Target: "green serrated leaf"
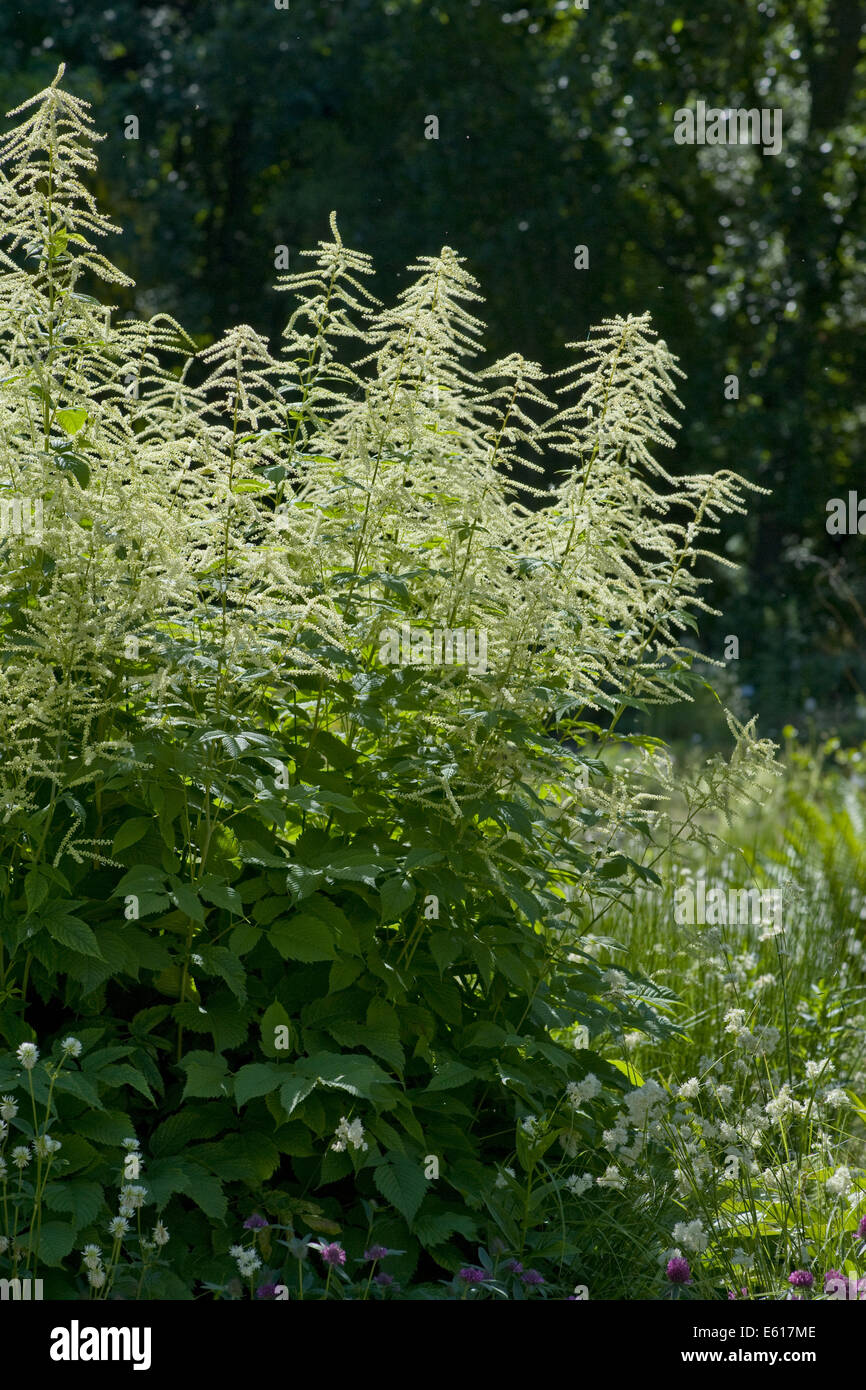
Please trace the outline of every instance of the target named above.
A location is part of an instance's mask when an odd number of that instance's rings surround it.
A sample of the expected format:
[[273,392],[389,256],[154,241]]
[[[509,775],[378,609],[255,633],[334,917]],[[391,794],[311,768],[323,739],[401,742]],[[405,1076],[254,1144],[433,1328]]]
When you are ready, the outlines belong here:
[[234,1091],[235,1103],[239,1108],[251,1100],[274,1091],[281,1086],[285,1078],[284,1069],[264,1063],[252,1063],[241,1068],[234,1078]]
[[373,1169],[373,1181],[378,1190],[386,1199],[405,1219],[410,1226],[426,1194],[427,1184],[420,1161],[389,1152],[385,1160]]

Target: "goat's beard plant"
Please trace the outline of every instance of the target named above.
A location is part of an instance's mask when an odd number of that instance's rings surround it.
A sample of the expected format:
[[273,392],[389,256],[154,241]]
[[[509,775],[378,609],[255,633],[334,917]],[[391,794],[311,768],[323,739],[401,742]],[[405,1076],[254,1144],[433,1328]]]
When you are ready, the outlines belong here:
[[[137,1085],[135,1125],[151,1132],[150,1200],[164,1210],[190,1278],[215,1279],[229,1245],[224,1188],[282,1220],[356,1242],[392,1239],[408,1279],[423,1249],[452,1272],[466,1261],[450,1238],[474,1239],[492,1227],[514,1253],[568,1263],[575,1251],[564,1225],[548,1230],[533,1175],[557,1210],[576,1199],[572,1159],[591,1172],[600,1120],[629,1082],[598,1050],[627,1027],[662,1036],[671,1025],[641,997],[640,980],[612,990],[579,941],[598,907],[655,871],[622,851],[623,832],[651,837],[673,790],[657,740],[619,728],[624,713],[691,697],[693,653],[681,636],[707,606],[696,565],[708,548],[723,513],[742,513],[748,484],[733,473],[671,477],[651,451],[672,443],[678,367],[645,315],[604,321],[555,384],[567,403],[552,407],[541,368],[516,354],[478,371],[477,286],[453,250],[421,259],[395,307],[385,308],[369,292],[370,258],[343,246],[335,222],[308,270],[277,282],[299,298],[277,354],[246,324],[200,353],[171,318],[119,322],[90,294],[97,283],[129,283],[95,248],[111,229],[80,180],[96,163],[87,108],[56,81],[18,110],[26,119],[2,142],[0,713],[1,726],[0,1033],[12,1046],[74,1027],[86,1050],[122,1047],[122,1076],[99,1075],[100,1094]],[[748,792],[772,763],[772,747],[734,724],[736,756],[704,784]],[[56,1095],[58,1131],[75,1131],[89,1100],[81,1087]],[[525,1202],[500,1201],[496,1177],[513,1160],[528,1178]],[[566,1087],[593,1073],[602,1089],[580,1106],[568,1102]],[[527,483],[555,453],[565,464],[549,489]],[[76,1241],[101,1237],[91,1209],[71,1219]],[[541,1138],[522,1122],[541,1111],[555,1118]],[[484,662],[459,661],[460,651],[483,638]],[[39,532],[14,522],[41,502]],[[100,1151],[90,1144],[78,1167],[96,1174]],[[575,1028],[587,1029],[590,1048],[570,1046]],[[119,1142],[108,1125],[93,1144]],[[181,1202],[187,1193],[214,1225]],[[12,1061],[0,1081],[17,1085]]]

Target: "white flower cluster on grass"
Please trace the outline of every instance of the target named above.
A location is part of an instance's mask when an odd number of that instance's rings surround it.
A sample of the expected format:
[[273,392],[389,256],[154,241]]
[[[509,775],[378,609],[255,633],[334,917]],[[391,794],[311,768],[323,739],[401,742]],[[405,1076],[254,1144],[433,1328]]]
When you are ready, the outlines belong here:
[[357,1118],[351,1122],[345,1116],[340,1119],[331,1147],[334,1152],[341,1152],[349,1148],[356,1151],[367,1151],[369,1146],[364,1137],[364,1128],[361,1120]]
[[83,1259],[87,1272],[88,1282],[93,1289],[102,1289],[105,1285],[107,1276],[103,1264],[103,1259],[101,1251],[97,1245],[89,1244],[83,1249]]
[[678,1223],[674,1226],[673,1235],[674,1241],[682,1245],[685,1249],[699,1254],[707,1249],[708,1239],[700,1217],[688,1223]]
[[241,1278],[248,1278],[262,1267],[262,1261],[254,1248],[235,1245],[230,1248],[230,1255],[236,1260]]
[[577,1111],[585,1103],[598,1095],[602,1088],[601,1082],[595,1074],[590,1072],[579,1082],[569,1082],[566,1088],[566,1094],[569,1104]]

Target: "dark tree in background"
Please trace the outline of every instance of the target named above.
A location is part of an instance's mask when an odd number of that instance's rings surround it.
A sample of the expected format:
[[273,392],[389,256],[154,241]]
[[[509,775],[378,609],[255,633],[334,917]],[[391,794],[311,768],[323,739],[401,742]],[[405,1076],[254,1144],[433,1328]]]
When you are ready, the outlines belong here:
[[[817,707],[824,722],[857,733],[866,679],[866,537],[827,535],[827,501],[866,486],[861,465],[864,435],[863,245],[866,166],[866,0],[792,0],[744,5],[741,0],[643,0],[636,5],[546,0],[515,10],[498,0],[291,0],[287,10],[268,0],[169,0],[165,4],[47,0],[0,14],[0,93],[6,110],[51,81],[59,60],[67,62],[69,88],[94,103],[98,127],[105,131],[98,195],[126,230],[113,255],[139,282],[121,308],[169,311],[204,342],[243,320],[277,338],[286,319],[286,300],[273,292],[275,246],[286,245],[295,270],[298,252],[326,235],[329,209],[337,208],[344,239],[376,257],[381,297],[397,291],[405,263],[448,242],[464,255],[483,287],[491,353],[517,348],[552,369],[564,362],[564,347],[606,314],[649,311],[689,375],[676,470],[733,467],[771,489],[746,524],[728,528],[728,552],[746,566],[734,576],[719,570],[722,619],[704,624],[704,651],[721,658],[727,633],[740,638],[740,662],[731,662],[732,697],[740,710],[760,710],[766,734]],[[781,108],[784,146],[776,157],[753,146],[675,144],[674,113],[699,101],[720,108]],[[725,399],[725,377],[739,378],[739,399]],[[578,245],[589,250],[589,269],[574,268]],[[129,115],[138,119],[139,139],[125,139]],[[424,138],[430,115],[439,120],[438,139]]]

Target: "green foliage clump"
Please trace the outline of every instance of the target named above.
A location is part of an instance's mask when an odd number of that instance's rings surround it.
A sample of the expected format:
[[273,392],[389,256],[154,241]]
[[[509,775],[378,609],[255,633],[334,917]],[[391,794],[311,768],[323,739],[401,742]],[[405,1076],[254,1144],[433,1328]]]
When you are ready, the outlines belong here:
[[[368,291],[369,258],[344,247],[335,223],[308,270],[280,282],[300,299],[277,351],[243,323],[200,353],[170,317],[118,322],[90,290],[122,281],[96,244],[110,228],[79,178],[95,166],[87,107],[60,87],[60,74],[3,142],[0,365],[0,741],[0,1037],[12,1048],[74,1030],[87,1044],[82,1062],[49,1092],[42,1062],[29,1074],[62,1149],[53,1172],[83,1200],[54,1202],[57,1264],[77,1242],[104,1240],[113,1147],[140,1133],[147,1195],[171,1230],[173,1275],[145,1248],[144,1290],[162,1298],[224,1277],[230,1212],[255,1206],[284,1231],[340,1235],[354,1259],[371,1239],[399,1249],[395,1273],[457,1271],[479,1239],[569,1273],[581,1259],[574,1164],[600,1175],[603,1117],[632,1082],[601,1050],[628,1029],[667,1037],[666,993],[623,971],[613,981],[580,942],[599,908],[658,878],[631,843],[647,845],[675,789],[656,741],[632,729],[651,705],[687,699],[698,680],[682,635],[708,607],[698,569],[724,514],[744,512],[747,484],[731,472],[673,478],[654,457],[673,437],[677,365],[644,316],[605,320],[555,384],[566,404],[551,406],[540,367],[515,355],[480,370],[476,285],[453,250],[421,259],[393,308]],[[771,748],[738,727],[735,761],[710,779],[748,789],[771,761]],[[532,482],[541,451],[562,455],[560,480],[546,492]],[[10,1122],[12,1138],[38,1139],[23,1107]],[[0,1073],[7,1087],[25,1083],[11,1058]],[[41,1251],[20,1227],[5,1235]]]

